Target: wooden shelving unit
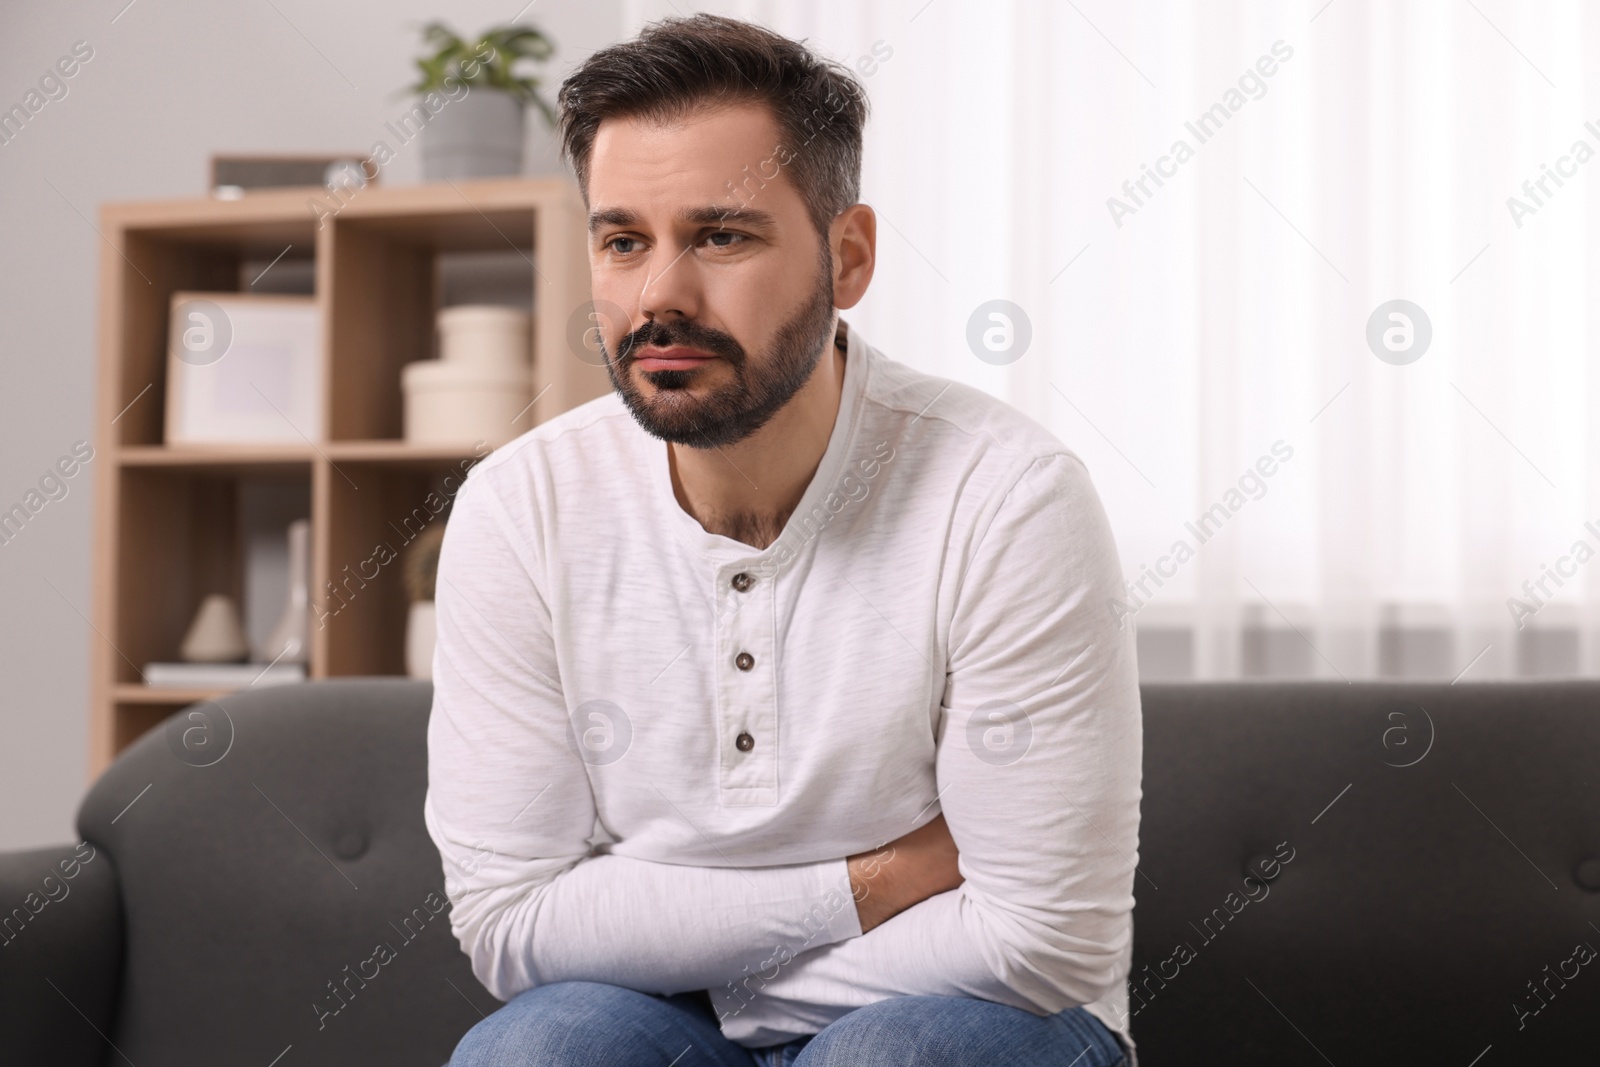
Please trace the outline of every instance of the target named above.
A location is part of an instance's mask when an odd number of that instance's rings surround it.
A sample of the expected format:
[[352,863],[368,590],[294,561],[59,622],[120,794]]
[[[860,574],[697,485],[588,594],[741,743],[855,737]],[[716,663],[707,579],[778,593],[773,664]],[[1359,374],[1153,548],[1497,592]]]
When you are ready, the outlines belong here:
[[[434,314],[446,301],[443,264],[453,253],[517,253],[523,258],[534,327],[533,393],[539,396],[519,432],[610,390],[605,371],[569,348],[568,320],[590,298],[585,219],[576,187],[565,178],[495,180],[358,190],[330,217],[308,207],[318,188],[254,193],[238,200],[198,199],[105,205],[102,210],[99,400],[94,465],[97,471],[90,773],[94,777],[127,745],[179,709],[218,691],[146,687],[139,671],[149,661],[171,660],[201,599],[213,592],[243,597],[244,563],[239,513],[243,487],[276,486],[291,495],[303,492],[312,530],[312,600],[323,597],[330,581],[367,558],[405,516],[473,456],[473,450],[412,445],[402,440],[401,366],[435,356]],[[250,292],[267,263],[304,278],[322,313],[326,404],[322,440],[303,444],[213,447],[163,444],[169,302],[174,290]],[[398,566],[391,563],[312,633],[311,677],[402,673],[405,597]]]

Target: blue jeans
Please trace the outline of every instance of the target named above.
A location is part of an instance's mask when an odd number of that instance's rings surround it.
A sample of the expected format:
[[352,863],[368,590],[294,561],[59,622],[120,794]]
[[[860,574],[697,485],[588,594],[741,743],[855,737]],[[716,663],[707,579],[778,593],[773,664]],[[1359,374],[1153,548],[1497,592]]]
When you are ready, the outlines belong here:
[[447,1067],[822,1067],[896,1067],[959,1067],[965,1065],[1020,1067],[1124,1067],[1124,1053],[1114,1034],[1081,1007],[1043,1017],[1009,1006],[963,997],[908,996],[889,999],[852,1011],[813,1036],[762,1049],[747,1049],[722,1036],[709,997],[702,992],[660,996],[595,982],[558,982],[525,991],[471,1029],[460,1041]]

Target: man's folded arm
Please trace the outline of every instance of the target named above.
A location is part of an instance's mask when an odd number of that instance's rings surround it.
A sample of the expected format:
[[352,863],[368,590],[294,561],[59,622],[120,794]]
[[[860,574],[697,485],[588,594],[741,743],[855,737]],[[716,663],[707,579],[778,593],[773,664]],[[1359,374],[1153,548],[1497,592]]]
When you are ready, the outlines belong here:
[[453,929],[484,987],[504,1001],[531,987],[562,980],[594,980],[664,994],[726,983],[774,940],[823,945],[860,934],[844,859],[752,869],[681,866],[610,854],[592,855],[596,810],[586,762],[577,743],[559,680],[549,608],[539,589],[539,547],[529,537],[517,538],[483,471],[478,471],[458,493],[438,568],[434,705],[428,728],[429,782],[424,806],[425,824],[441,854]]
[[1086,471],[1074,456],[1041,457],[1020,477],[996,512],[968,567],[953,620],[936,764],[941,809],[960,853],[961,887],[924,900],[858,938],[777,958],[753,979],[711,990],[726,1034],[746,1044],[774,1043],[817,1030],[853,1009],[897,995],[965,996],[1005,1003],[1043,1016],[1102,999],[1120,982],[1129,937],[1141,783],[1142,735],[1133,632],[1119,628],[1109,604],[1122,590],[1113,537]]

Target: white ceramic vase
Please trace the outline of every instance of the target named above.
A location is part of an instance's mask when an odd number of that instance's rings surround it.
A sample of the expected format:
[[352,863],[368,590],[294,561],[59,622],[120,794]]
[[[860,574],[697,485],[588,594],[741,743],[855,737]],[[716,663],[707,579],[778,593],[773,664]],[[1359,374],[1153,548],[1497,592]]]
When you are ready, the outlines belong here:
[[179,653],[182,661],[200,663],[224,663],[242,660],[248,650],[237,605],[232,598],[221,594],[211,594],[204,598],[180,646]]
[[435,602],[431,600],[418,600],[410,603],[408,612],[405,649],[407,675],[413,679],[431,680],[436,637],[436,619]]
[[308,659],[309,611],[309,520],[301,519],[291,523],[287,529],[288,549],[287,567],[288,585],[284,609],[277,623],[255,652],[255,660],[265,663],[306,663]]

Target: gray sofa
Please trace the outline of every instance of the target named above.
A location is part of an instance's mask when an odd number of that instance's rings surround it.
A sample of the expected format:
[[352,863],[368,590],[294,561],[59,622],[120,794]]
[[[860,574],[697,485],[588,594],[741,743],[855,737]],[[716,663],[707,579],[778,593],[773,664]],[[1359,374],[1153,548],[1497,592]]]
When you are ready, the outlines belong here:
[[[1600,821],[1600,682],[1460,686],[1296,683],[1145,686],[1145,795],[1136,896],[1133,1025],[1144,1067],[1204,1064],[1575,1064],[1593,1061],[1600,1020]],[[400,680],[350,680],[246,692],[180,714],[136,742],[94,784],[78,812],[79,843],[0,856],[0,1062],[17,1067],[376,1064],[439,1067],[464,1031],[499,1005],[475,980],[449,929],[439,858],[422,824],[429,686]]]

